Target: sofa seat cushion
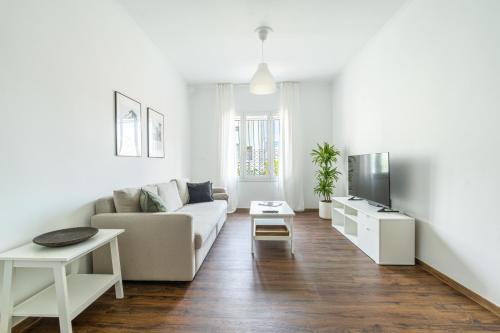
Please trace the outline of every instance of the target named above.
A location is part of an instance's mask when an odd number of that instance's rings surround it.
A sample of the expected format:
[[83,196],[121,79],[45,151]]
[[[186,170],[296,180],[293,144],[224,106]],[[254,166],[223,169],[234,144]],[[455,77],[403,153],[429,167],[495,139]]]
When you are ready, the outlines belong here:
[[192,215],[193,219],[193,228],[195,240],[195,249],[198,249],[202,247],[204,242],[208,239],[211,233],[217,225],[221,218],[224,218],[227,210],[227,201],[211,201],[213,202],[208,202],[185,205],[176,212],[186,213]]

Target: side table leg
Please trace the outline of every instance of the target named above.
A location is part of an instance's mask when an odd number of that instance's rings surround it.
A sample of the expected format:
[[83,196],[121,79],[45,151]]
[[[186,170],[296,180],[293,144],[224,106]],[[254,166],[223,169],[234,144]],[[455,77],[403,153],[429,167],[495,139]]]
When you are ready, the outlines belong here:
[[71,315],[70,313],[69,306],[68,291],[65,266],[61,264],[57,264],[53,269],[55,284],[56,293],[57,299],[59,320],[60,330],[61,333],[72,333]]
[[121,274],[121,268],[119,254],[118,242],[117,238],[114,238],[110,243],[111,252],[112,266],[113,275],[118,276],[119,278],[115,285],[115,294],[117,299],[122,299],[124,296],[123,286]]
[[293,256],[294,254],[293,240],[294,232],[293,221],[293,217],[290,217],[289,220],[290,228],[290,232],[291,242],[290,240],[291,252]]
[[4,262],[3,284],[2,289],[2,298],[0,304],[1,315],[0,326],[0,333],[10,333],[12,328],[12,313],[13,309],[11,292],[12,288],[13,268],[13,262],[9,260]]

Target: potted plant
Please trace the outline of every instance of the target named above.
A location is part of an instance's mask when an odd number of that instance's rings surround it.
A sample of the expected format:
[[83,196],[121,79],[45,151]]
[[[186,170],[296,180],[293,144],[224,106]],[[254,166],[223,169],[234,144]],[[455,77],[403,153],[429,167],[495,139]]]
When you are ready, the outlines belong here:
[[336,149],[334,145],[331,145],[325,142],[321,145],[317,143],[317,148],[312,150],[311,154],[313,163],[319,168],[316,174],[317,185],[314,189],[315,194],[320,195],[319,208],[319,217],[325,219],[331,219],[331,197],[335,186],[333,182],[337,181],[340,173],[335,165],[337,161],[338,156],[340,156],[340,151]]

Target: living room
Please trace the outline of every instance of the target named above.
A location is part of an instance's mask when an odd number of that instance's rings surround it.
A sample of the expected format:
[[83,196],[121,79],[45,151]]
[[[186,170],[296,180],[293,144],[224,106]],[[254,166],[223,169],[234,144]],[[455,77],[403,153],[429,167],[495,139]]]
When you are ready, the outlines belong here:
[[455,332],[500,331],[500,241],[500,227],[493,215],[500,159],[493,149],[500,140],[496,127],[500,120],[500,2],[495,0],[355,0],[351,1],[261,0],[111,0],[69,1],[1,0],[0,5],[0,98],[3,106],[0,136],[2,219],[0,231],[0,333],[15,332]]

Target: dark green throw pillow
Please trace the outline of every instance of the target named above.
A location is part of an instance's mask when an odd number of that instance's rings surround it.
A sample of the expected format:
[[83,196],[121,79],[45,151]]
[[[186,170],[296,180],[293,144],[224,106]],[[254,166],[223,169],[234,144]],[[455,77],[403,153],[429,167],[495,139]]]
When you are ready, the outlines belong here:
[[140,206],[142,211],[144,212],[148,212],[152,213],[157,212],[165,212],[167,211],[165,203],[163,201],[160,196],[154,193],[144,189],[141,189],[140,200]]

